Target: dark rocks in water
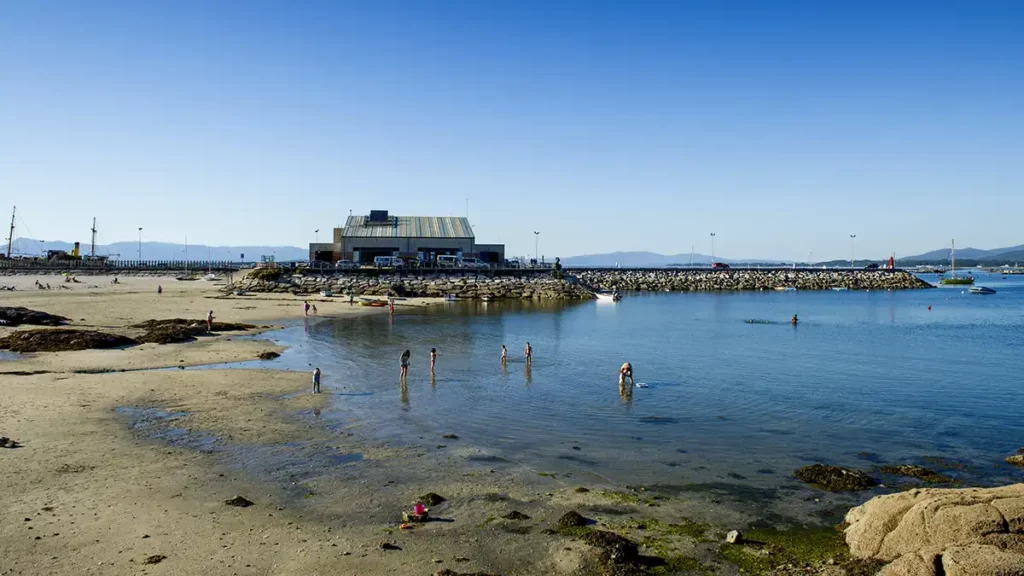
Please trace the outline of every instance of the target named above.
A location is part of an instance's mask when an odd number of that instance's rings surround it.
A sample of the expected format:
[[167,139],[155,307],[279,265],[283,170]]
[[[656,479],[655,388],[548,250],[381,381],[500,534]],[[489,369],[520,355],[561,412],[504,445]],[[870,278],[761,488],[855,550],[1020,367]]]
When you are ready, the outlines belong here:
[[816,464],[797,469],[794,473],[795,477],[805,482],[825,490],[833,492],[849,492],[866,490],[876,485],[876,481],[863,472],[834,466]]
[[67,323],[69,319],[64,317],[32,310],[22,307],[0,307],[0,324],[4,324],[8,326],[16,326],[24,324],[32,325],[55,326],[59,326]]
[[158,564],[168,557],[164,555],[159,554],[153,555],[146,557],[142,564],[149,565],[153,565]]
[[[169,327],[183,327],[187,328],[196,327],[201,327],[205,333],[207,325],[205,319],[194,320],[194,319],[173,318],[158,320],[154,319],[133,325],[130,327],[141,329],[150,330]],[[257,326],[243,323],[235,323],[214,321],[211,326],[213,331],[217,332],[230,331],[243,331],[257,328]]]
[[254,503],[241,495],[237,495],[231,499],[225,501],[225,504],[232,506],[239,507],[248,507],[254,505]]
[[9,438],[0,436],[0,448],[5,448],[12,449],[21,447],[21,444],[19,442]]
[[1018,452],[1020,453],[1007,457],[1005,460],[1007,463],[1018,466],[1024,467],[1024,452]]
[[435,506],[440,504],[446,501],[444,497],[432,492],[423,495],[418,498],[419,502],[427,506]]
[[580,539],[589,545],[599,549],[603,560],[614,563],[633,563],[639,558],[638,546],[636,542],[612,532],[597,530],[592,530],[584,533]]
[[899,465],[895,466],[883,466],[880,471],[889,474],[919,479],[927,483],[950,483],[954,481],[951,477],[936,472],[926,467],[915,465]]
[[577,493],[587,493],[591,491],[587,487],[583,487],[577,487],[574,491]]
[[584,517],[576,511],[571,511],[566,513],[558,520],[557,525],[558,527],[563,529],[568,528],[583,527],[590,523],[588,519]]
[[508,520],[522,521],[525,520],[529,520],[532,518],[527,515],[516,510],[514,510],[503,516],[501,517]]
[[0,339],[0,349],[8,349],[15,352],[45,352],[72,351],[94,349],[105,349],[137,345],[138,341],[124,336],[102,332],[87,330],[65,329],[36,329],[11,333],[5,337]]
[[378,544],[379,549],[386,551],[399,551],[403,549],[393,542],[389,541],[383,541]]
[[274,351],[265,351],[258,354],[258,358],[261,360],[272,360],[280,357],[280,354]]
[[450,433],[442,436],[442,438],[452,440],[458,440],[459,438],[460,437],[454,434]]

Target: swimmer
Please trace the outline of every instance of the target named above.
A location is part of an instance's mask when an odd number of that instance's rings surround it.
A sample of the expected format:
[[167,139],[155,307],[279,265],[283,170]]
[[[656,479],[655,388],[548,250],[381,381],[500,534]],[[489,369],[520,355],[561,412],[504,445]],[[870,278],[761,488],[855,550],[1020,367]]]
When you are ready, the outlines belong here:
[[791,323],[794,327],[795,326],[798,324],[798,318],[797,314],[794,314],[791,319]]
[[411,354],[410,350],[405,350],[400,357],[400,376],[403,380],[407,376],[410,358]]
[[634,385],[633,370],[631,363],[627,362],[620,367],[619,376],[619,383],[622,387],[625,383],[626,378],[628,378],[630,383],[631,388]]
[[532,363],[532,347],[530,343],[526,342],[524,349],[524,353],[525,359],[527,363]]

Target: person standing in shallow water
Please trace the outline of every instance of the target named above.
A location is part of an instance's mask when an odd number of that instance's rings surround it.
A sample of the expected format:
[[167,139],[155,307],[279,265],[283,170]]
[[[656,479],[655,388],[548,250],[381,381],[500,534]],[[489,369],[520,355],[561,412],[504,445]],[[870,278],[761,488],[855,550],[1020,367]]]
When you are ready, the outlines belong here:
[[524,353],[525,359],[527,363],[532,363],[532,355],[533,351],[530,342],[526,342],[524,349]]
[[625,382],[628,377],[629,381],[631,389],[634,384],[633,373],[633,369],[631,363],[627,362],[621,366],[619,373],[619,383],[620,387],[625,385]]
[[411,354],[410,350],[405,350],[400,357],[400,378],[404,379],[407,375]]
[[309,315],[310,305],[308,301],[304,301],[303,310],[304,308],[304,315],[307,316]]
[[506,363],[507,359],[507,351],[506,347],[503,343],[501,346],[501,362],[502,364]]
[[431,372],[433,372],[435,368],[436,360],[437,355],[436,348],[431,348],[430,355],[430,368]]
[[316,367],[313,372],[313,394],[319,394],[321,390],[321,371],[319,367]]

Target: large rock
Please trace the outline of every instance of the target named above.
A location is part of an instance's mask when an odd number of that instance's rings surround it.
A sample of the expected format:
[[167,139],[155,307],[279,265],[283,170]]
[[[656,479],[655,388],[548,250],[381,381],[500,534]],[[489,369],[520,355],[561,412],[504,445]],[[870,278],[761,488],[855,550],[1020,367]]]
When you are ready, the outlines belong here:
[[847,513],[846,539],[853,556],[892,562],[879,573],[884,576],[1024,576],[1024,483],[999,488],[939,489],[919,489],[877,497]]

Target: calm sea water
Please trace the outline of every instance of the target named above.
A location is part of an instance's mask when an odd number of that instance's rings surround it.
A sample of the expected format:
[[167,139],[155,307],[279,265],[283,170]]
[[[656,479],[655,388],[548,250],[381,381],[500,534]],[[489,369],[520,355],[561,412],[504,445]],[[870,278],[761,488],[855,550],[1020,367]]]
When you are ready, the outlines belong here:
[[[334,394],[331,414],[341,426],[360,422],[362,430],[374,436],[433,448],[447,432],[461,436],[458,443],[547,472],[593,475],[626,484],[742,483],[766,488],[792,482],[791,471],[800,465],[823,462],[869,469],[881,463],[926,462],[935,455],[957,463],[953,473],[980,484],[1021,480],[1021,472],[1001,462],[1024,443],[1024,378],[1021,374],[1024,345],[1024,277],[978,274],[978,283],[999,290],[991,296],[969,295],[958,288],[897,292],[796,292],[661,294],[631,294],[621,302],[539,307],[521,303],[456,303],[419,312],[400,312],[392,321],[386,313],[339,320],[313,320],[273,335],[293,348],[278,361],[284,368],[322,367],[325,388]],[[637,381],[649,384],[623,399],[617,385],[617,369],[625,360],[634,364]],[[406,386],[400,386],[398,357],[404,349],[412,350],[412,365]],[[522,360],[524,342],[531,341],[536,355],[531,367]],[[434,378],[428,368],[431,346],[440,354]],[[510,360],[505,367],[498,362],[501,343],[508,345]],[[796,328],[788,323],[794,312],[802,320]]]

